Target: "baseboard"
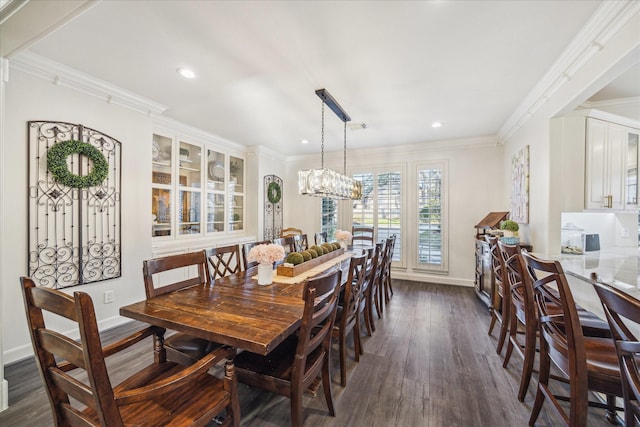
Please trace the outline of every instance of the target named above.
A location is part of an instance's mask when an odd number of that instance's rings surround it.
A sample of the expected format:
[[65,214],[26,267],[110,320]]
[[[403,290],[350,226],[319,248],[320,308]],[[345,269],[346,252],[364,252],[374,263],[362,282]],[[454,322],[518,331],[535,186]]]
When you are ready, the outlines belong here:
[[3,379],[0,385],[0,412],[1,412],[8,408],[8,383],[7,381]]
[[[32,345],[30,341],[27,344],[8,350],[3,353],[3,362],[5,366],[34,356]],[[102,332],[130,322],[133,320],[120,316],[114,316],[112,317],[98,322],[98,327],[101,333]],[[64,334],[74,338],[75,339],[79,339],[79,334],[77,330],[64,332]]]
[[422,273],[418,274],[414,273],[409,273],[392,270],[392,278],[395,279],[441,284],[457,286],[474,287],[474,281],[470,279],[455,278],[433,274],[431,275]]

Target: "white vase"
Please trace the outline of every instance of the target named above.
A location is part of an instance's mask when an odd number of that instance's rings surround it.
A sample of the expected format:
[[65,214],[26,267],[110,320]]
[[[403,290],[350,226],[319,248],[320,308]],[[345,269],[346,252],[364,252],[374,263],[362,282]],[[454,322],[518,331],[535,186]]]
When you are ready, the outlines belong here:
[[339,240],[339,244],[342,248],[347,249],[347,242],[344,240]]
[[258,266],[258,285],[268,285],[272,284],[273,276],[273,268],[272,263],[260,263]]

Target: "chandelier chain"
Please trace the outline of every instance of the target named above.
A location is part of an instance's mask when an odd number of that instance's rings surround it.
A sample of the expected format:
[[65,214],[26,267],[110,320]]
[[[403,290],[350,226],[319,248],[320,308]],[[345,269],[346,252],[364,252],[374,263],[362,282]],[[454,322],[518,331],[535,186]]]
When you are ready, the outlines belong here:
[[325,104],[323,100],[321,100],[322,107],[321,122],[321,169],[324,169],[324,118]]
[[347,163],[347,123],[345,120],[344,125],[344,155],[343,157],[344,159],[343,169],[343,173],[346,177],[347,171],[346,165]]

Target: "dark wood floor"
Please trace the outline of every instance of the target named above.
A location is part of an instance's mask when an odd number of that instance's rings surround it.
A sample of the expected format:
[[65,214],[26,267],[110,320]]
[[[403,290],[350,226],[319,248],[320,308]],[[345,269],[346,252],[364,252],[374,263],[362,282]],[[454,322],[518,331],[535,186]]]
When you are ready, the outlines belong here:
[[[508,369],[502,369],[502,357],[495,353],[496,337],[486,335],[489,319],[487,310],[476,298],[472,288],[440,285],[394,280],[395,293],[373,337],[364,337],[365,354],[358,363],[349,358],[347,387],[339,386],[339,369],[333,369],[334,384],[333,389],[337,413],[335,418],[329,416],[322,395],[305,398],[305,424],[311,426],[418,426],[422,427],[461,426],[526,426],[533,400],[536,382],[534,378],[525,402],[521,404],[516,397],[522,360],[515,354]],[[6,367],[5,377],[9,382],[9,409],[0,414],[0,426],[52,426],[51,411],[34,363],[31,359]],[[289,403],[287,399],[240,385],[239,389],[243,426],[289,426]],[[141,343],[121,358],[109,361],[112,381],[116,382],[129,371],[152,360],[150,341]],[[545,407],[536,425],[541,427],[559,425],[559,419]],[[590,409],[589,426],[609,426],[600,409]],[[137,324],[105,332],[105,342],[125,333]]]

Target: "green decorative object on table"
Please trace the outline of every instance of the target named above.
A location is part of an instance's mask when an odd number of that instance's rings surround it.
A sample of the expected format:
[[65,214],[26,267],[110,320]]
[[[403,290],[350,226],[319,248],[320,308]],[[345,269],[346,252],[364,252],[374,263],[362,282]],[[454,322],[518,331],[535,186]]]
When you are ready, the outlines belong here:
[[506,220],[501,222],[500,227],[504,235],[501,239],[504,243],[513,245],[519,243],[519,237],[517,237],[517,233],[519,229],[519,224],[512,220]]
[[315,245],[310,248],[316,252],[318,256],[325,254],[325,251],[322,246],[316,245]]
[[304,257],[304,261],[308,261],[312,259],[313,257],[311,253],[307,250],[308,251],[303,251],[299,253]]
[[[69,140],[57,143],[50,148],[47,154],[47,166],[52,175],[59,183],[74,188],[87,188],[101,184],[108,175],[108,163],[103,154],[95,147],[91,144],[75,140]],[[83,176],[72,173],[67,164],[67,157],[73,154],[83,155],[89,158],[93,164],[91,172]]]
[[305,260],[302,254],[301,254],[297,252],[292,252],[290,253],[289,253],[286,259],[286,262],[291,264],[296,265],[303,263]]

